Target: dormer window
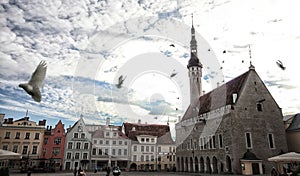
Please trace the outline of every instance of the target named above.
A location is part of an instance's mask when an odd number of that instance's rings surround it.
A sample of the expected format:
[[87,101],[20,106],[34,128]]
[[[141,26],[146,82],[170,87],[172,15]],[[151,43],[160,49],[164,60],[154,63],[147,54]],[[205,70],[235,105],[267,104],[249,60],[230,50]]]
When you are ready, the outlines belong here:
[[134,127],[132,127],[132,131],[136,131],[136,128]]

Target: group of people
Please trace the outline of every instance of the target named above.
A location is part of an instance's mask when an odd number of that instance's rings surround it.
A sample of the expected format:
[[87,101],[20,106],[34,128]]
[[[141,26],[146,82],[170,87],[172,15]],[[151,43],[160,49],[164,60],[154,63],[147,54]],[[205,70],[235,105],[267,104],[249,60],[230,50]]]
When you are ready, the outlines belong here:
[[77,168],[75,168],[73,173],[74,175],[74,176],[78,175],[76,176],[87,176],[85,170],[80,168],[77,170]]

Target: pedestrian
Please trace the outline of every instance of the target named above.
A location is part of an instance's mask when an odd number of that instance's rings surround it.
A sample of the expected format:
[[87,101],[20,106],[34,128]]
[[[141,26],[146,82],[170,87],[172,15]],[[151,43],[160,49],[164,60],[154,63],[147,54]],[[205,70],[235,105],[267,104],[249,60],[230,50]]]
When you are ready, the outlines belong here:
[[75,168],[73,172],[74,176],[76,176],[77,172],[77,168]]
[[86,176],[86,173],[84,169],[80,172],[80,176]]
[[110,174],[110,167],[106,167],[106,171],[107,175],[105,176],[109,176]]

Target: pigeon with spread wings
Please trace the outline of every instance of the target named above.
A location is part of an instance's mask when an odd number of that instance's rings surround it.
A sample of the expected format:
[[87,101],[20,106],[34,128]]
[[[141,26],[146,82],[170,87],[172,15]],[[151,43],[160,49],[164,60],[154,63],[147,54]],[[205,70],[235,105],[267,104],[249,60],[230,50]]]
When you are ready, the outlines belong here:
[[40,102],[41,100],[41,90],[39,90],[43,87],[43,83],[46,75],[47,65],[45,61],[41,61],[32,75],[31,78],[28,83],[25,83],[19,84],[19,87],[23,88],[28,94],[32,96],[32,97],[36,102]]
[[118,83],[116,85],[117,88],[121,88],[123,83],[126,78],[126,75],[124,79],[122,74],[118,79]]

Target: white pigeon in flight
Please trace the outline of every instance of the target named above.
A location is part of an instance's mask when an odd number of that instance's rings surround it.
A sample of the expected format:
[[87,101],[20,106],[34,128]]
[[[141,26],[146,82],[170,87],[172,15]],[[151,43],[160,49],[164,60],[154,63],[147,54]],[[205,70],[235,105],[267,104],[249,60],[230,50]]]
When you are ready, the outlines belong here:
[[32,96],[32,97],[36,102],[40,102],[41,100],[41,93],[40,89],[43,87],[43,83],[46,75],[47,65],[45,60],[41,61],[32,75],[31,78],[28,83],[25,83],[19,84],[19,87],[23,88],[28,94]]

